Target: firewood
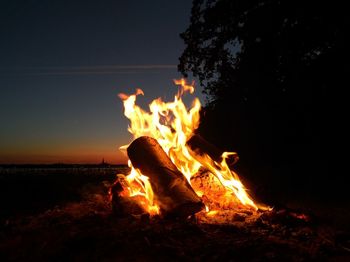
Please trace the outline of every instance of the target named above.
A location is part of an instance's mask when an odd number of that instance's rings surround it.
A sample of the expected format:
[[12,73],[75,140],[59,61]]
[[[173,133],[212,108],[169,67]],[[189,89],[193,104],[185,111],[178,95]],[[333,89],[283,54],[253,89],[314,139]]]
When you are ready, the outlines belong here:
[[137,200],[137,197],[121,196],[121,194],[126,188],[128,186],[124,176],[118,175],[118,177],[111,188],[110,189],[111,200],[112,210],[113,215],[114,215],[118,217],[122,217],[136,215],[141,215],[146,213],[146,212]]
[[[225,152],[217,147],[206,140],[201,136],[197,134],[194,134],[187,142],[187,147],[188,145],[190,149],[197,154],[201,155],[206,154],[212,158],[215,161],[219,163],[223,160],[222,155]],[[227,157],[226,162],[230,168],[231,167],[239,160],[239,159],[238,155],[236,153]]]
[[127,149],[128,156],[134,167],[140,170],[143,175],[149,177],[152,188],[154,192],[155,200],[159,206],[163,215],[179,217],[187,217],[200,211],[205,207],[201,200],[196,194],[184,176],[172,162],[159,144],[154,138],[143,136],[133,141]]

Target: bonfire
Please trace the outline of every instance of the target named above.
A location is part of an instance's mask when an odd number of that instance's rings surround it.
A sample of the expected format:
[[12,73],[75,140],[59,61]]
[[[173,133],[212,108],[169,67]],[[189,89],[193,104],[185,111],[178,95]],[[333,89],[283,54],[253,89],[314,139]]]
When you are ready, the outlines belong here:
[[237,212],[252,214],[269,208],[253,200],[237,174],[233,169],[233,165],[239,160],[236,152],[223,152],[195,133],[200,121],[201,104],[198,98],[193,99],[192,104],[188,109],[182,99],[185,93],[194,94],[194,81],[190,85],[185,79],[173,80],[178,89],[173,101],[165,102],[160,98],[153,100],[149,105],[149,110],[147,111],[139,107],[136,103],[137,96],[144,94],[140,88],[133,95],[119,94],[124,106],[124,114],[131,121],[128,130],[133,136],[133,141],[129,144],[119,148],[128,154],[129,159],[128,164],[131,170],[128,175],[118,174],[117,179],[110,191],[110,196],[116,212],[122,213],[141,214],[146,213],[152,216],[162,216],[189,217],[194,216],[201,221],[211,222],[209,221],[222,222],[232,219]]

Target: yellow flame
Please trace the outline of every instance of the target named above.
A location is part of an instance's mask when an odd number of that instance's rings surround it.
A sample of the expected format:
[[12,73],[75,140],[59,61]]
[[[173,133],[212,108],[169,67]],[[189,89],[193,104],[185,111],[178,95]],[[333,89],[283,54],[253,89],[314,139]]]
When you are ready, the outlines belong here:
[[[149,136],[156,139],[173,162],[190,183],[192,177],[198,172],[201,167],[205,168],[218,178],[222,185],[228,190],[224,197],[229,198],[237,202],[237,198],[241,204],[257,209],[257,207],[246,191],[237,174],[230,170],[226,162],[226,156],[237,153],[224,152],[222,163],[217,163],[207,155],[201,156],[190,150],[186,143],[191,137],[199,125],[201,104],[198,98],[194,99],[189,110],[182,101],[182,96],[187,92],[194,93],[194,82],[187,84],[185,79],[174,80],[175,85],[179,85],[179,91],[172,102],[165,102],[160,98],[153,100],[149,106],[149,112],[142,110],[136,103],[136,99],[138,95],[143,95],[143,91],[139,88],[133,95],[118,94],[124,105],[124,114],[131,121],[128,130],[135,139],[141,136]],[[145,210],[151,214],[159,214],[159,207],[154,199],[153,192],[148,177],[143,175],[139,170],[133,168],[129,160],[131,172],[127,177],[130,186],[129,193],[130,196],[139,195],[145,197],[147,204]],[[129,145],[126,145],[120,148],[125,149]],[[197,192],[202,197],[203,192]]]
[[[207,155],[201,156],[195,155],[194,157],[207,169],[214,175],[218,178],[222,185],[226,187],[227,190],[235,195],[241,203],[241,204],[250,206],[257,210],[258,208],[251,198],[247,193],[245,188],[241,182],[237,174],[229,168],[226,162],[226,158],[232,153],[229,152],[224,152],[222,156],[223,159],[221,163],[218,163],[210,158],[211,157]],[[230,197],[229,194],[226,194],[227,197]]]
[[219,212],[216,210],[211,210],[213,211],[208,211],[206,214],[206,216],[210,216],[208,217],[213,216],[214,216]]
[[142,174],[139,170],[134,168],[132,165],[130,159],[128,162],[129,167],[131,167],[131,170],[128,176],[126,176],[126,180],[128,183],[128,191],[126,194],[130,197],[138,196],[142,197],[143,201],[144,202],[140,204],[145,210],[146,211],[152,215],[159,214],[159,208],[158,206],[154,204],[154,196],[152,188],[148,177],[143,175]]

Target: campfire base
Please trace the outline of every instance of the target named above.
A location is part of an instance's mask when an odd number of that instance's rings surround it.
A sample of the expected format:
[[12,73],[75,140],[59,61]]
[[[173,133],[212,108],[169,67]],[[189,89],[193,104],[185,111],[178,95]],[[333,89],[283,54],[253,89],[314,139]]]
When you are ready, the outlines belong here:
[[178,260],[243,261],[349,261],[350,254],[347,250],[349,244],[348,240],[349,234],[343,231],[336,230],[328,225],[314,220],[307,221],[290,214],[295,212],[287,209],[265,212],[253,222],[232,221],[228,223],[219,225],[202,223],[195,219],[177,220],[137,217],[118,218],[114,216],[108,206],[101,203],[85,201],[53,209],[38,215],[13,219],[2,227],[0,238],[0,257],[2,261],[92,261],[126,261],[133,260],[152,261],[156,260],[171,261]]

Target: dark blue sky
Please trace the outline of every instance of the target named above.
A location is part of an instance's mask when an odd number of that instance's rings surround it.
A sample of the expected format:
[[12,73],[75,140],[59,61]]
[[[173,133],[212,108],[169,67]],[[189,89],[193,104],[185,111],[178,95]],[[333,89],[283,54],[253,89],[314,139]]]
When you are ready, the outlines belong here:
[[[0,5],[0,119],[1,123],[0,136],[0,163],[57,162],[100,162],[103,156],[107,161],[116,163],[125,160],[118,151],[119,146],[129,142],[131,138],[126,130],[128,123],[122,113],[122,104],[117,96],[118,92],[133,93],[136,88],[144,89],[145,97],[140,100],[144,104],[159,96],[171,99],[177,90],[171,80],[180,76],[175,68],[184,46],[178,34],[185,30],[189,23],[191,0],[155,1],[119,1],[115,0],[93,1],[69,1],[43,0],[31,1],[1,0]],[[196,96],[201,96],[198,89]]]

